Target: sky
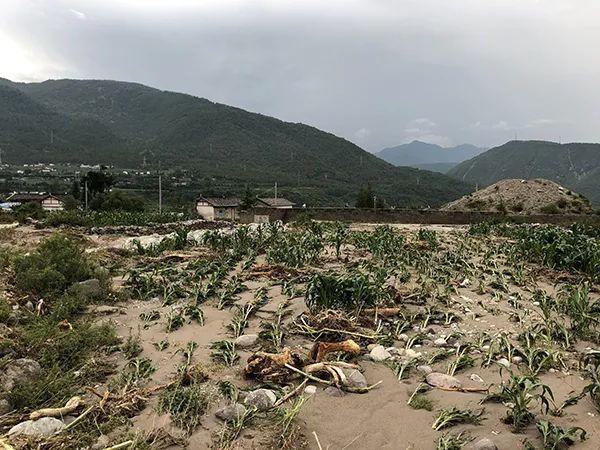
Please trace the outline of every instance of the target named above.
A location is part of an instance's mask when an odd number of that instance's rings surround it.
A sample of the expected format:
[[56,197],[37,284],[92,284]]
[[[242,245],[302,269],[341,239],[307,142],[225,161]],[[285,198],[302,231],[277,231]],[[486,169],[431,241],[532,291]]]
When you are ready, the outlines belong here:
[[293,122],[305,123],[339,135],[372,152],[417,139],[449,147],[466,142],[489,148],[512,139],[539,139],[567,142],[600,142],[600,0],[111,0],[0,0],[0,76],[17,81],[38,81],[62,78],[110,79],[138,82],[162,89],[188,93]]

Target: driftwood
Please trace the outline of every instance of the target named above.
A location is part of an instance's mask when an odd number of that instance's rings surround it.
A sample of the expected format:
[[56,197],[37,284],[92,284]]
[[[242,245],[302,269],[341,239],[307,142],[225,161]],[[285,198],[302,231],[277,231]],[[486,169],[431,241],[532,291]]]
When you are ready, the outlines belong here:
[[338,352],[340,351],[354,355],[360,355],[360,347],[353,339],[350,339],[340,342],[329,343],[325,342],[316,342],[313,347],[311,353],[311,359],[316,362],[321,362],[329,353]]
[[254,378],[263,380],[283,382],[292,378],[293,374],[286,366],[301,367],[304,365],[304,359],[300,354],[293,352],[287,347],[281,353],[277,354],[262,352],[258,352],[250,357],[244,370],[245,376],[249,378]]
[[396,307],[392,307],[390,308],[374,308],[366,309],[362,310],[362,314],[367,315],[375,315],[383,317],[392,317],[398,315],[402,310],[402,308]]
[[32,421],[43,417],[61,417],[65,415],[70,414],[83,404],[82,400],[79,396],[75,396],[70,399],[63,407],[55,408],[46,408],[37,410],[32,412],[29,417]]

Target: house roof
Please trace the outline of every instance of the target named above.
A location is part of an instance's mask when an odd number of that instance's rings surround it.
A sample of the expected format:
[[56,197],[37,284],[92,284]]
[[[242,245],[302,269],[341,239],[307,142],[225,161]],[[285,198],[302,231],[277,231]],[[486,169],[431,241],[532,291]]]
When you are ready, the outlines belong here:
[[49,194],[33,193],[13,193],[6,198],[6,202],[12,202],[17,203],[37,201],[40,202],[48,198],[57,198]]
[[241,202],[240,198],[235,198],[213,197],[204,197],[200,196],[196,201],[205,201],[214,207],[236,207],[240,206]]
[[284,198],[258,198],[259,202],[260,202],[269,207],[276,207],[293,206],[296,204]]

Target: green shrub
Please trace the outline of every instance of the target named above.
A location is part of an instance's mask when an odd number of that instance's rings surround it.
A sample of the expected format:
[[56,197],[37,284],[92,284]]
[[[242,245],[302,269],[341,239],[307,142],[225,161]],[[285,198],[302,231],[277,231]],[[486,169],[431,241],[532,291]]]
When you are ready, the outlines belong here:
[[559,214],[560,212],[559,208],[558,207],[555,203],[550,203],[540,208],[540,211],[545,214]]
[[63,234],[55,234],[40,243],[36,250],[27,255],[19,255],[14,259],[15,279],[15,284],[18,289],[24,292],[39,296],[58,295],[75,282],[84,280],[90,277],[92,270],[80,244],[72,238]]
[[385,293],[379,284],[374,281],[369,275],[358,272],[353,274],[343,275],[338,275],[334,273],[320,273],[313,276],[307,284],[305,298],[305,302],[311,311],[316,311],[329,309],[354,310],[358,310],[367,307],[372,307],[385,298]]
[[15,218],[19,223],[23,223],[26,219],[30,218],[36,220],[42,220],[46,216],[46,212],[42,208],[41,204],[34,202],[28,202],[14,208],[14,214]]

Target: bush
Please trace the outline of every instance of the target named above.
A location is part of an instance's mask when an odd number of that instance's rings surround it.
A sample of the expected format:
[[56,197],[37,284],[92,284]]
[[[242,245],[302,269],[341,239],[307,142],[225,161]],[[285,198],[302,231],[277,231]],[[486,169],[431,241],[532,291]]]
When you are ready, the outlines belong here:
[[89,204],[90,209],[97,211],[116,211],[139,212],[144,211],[144,204],[143,200],[137,197],[131,196],[119,191],[109,192],[111,193],[98,194],[92,198]]
[[558,207],[555,203],[551,203],[544,206],[540,208],[540,211],[545,214],[558,214],[561,212],[560,211]]
[[19,223],[23,223],[29,218],[36,220],[41,220],[46,216],[46,212],[43,209],[41,205],[35,202],[28,202],[14,208],[14,214],[15,218]]
[[55,234],[38,245],[37,249],[27,255],[17,256],[14,261],[15,277],[15,284],[18,289],[24,292],[38,296],[58,295],[63,292],[72,284],[89,278],[92,270],[80,244],[70,237],[62,234]]

